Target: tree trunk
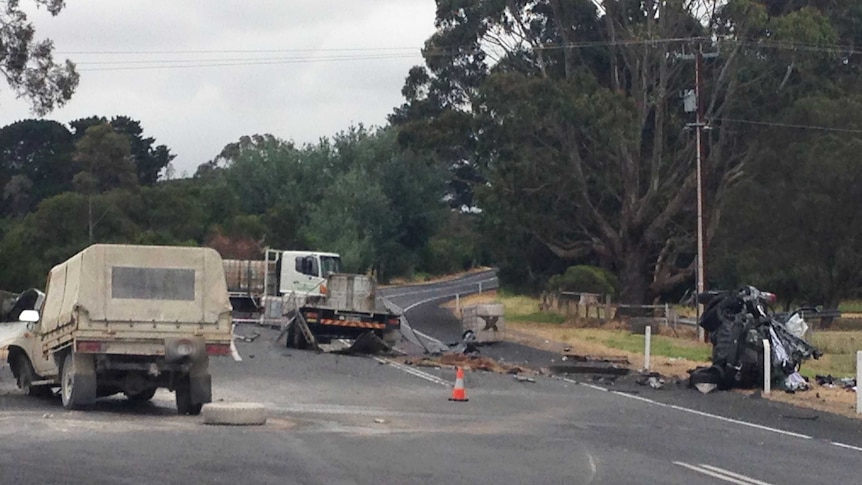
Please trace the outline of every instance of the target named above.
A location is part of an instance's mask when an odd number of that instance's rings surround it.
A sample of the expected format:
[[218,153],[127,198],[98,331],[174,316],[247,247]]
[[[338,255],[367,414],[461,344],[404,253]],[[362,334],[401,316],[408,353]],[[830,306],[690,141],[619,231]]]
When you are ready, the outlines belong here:
[[644,268],[646,264],[646,251],[639,247],[629,245],[624,255],[620,258],[618,271],[621,287],[620,302],[628,304],[643,304],[646,300],[647,296],[648,282]]
[[93,245],[93,232],[94,226],[92,210],[92,194],[88,194],[88,231],[89,243]]

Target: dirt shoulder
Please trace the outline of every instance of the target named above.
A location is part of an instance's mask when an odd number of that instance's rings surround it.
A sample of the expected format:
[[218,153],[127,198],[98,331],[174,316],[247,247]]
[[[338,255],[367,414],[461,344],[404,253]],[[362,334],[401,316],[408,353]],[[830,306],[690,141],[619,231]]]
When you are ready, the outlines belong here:
[[[506,326],[506,340],[538,349],[565,355],[576,355],[627,361],[628,367],[634,371],[641,371],[644,367],[644,353],[630,352],[610,347],[599,342],[579,339],[573,329],[582,328],[568,323],[562,324],[507,321]],[[862,420],[862,415],[856,413],[856,393],[851,390],[821,386],[812,381],[810,390],[791,393],[780,391],[774,391],[762,397],[772,400],[791,404],[797,406],[841,415]],[[710,363],[679,358],[653,355],[650,360],[650,370],[667,377],[684,380],[688,379],[688,371]],[[461,299],[463,306],[494,301],[497,295],[490,293]],[[611,322],[602,328],[625,332],[630,331],[618,322]],[[750,394],[753,390],[735,390],[731,391]],[[691,336],[681,338],[690,341]],[[454,311],[454,303],[450,305]]]

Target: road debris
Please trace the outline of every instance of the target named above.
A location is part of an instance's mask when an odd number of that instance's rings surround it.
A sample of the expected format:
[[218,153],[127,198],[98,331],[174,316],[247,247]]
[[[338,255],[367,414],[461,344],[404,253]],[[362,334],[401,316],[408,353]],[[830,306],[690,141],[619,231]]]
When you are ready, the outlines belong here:
[[218,402],[204,404],[202,410],[203,420],[204,424],[213,425],[262,425],[266,423],[267,415],[266,409],[262,404],[246,402]]
[[384,424],[388,422],[384,419],[380,418],[375,418],[374,421],[377,424]]
[[835,378],[831,375],[824,376],[820,375],[815,375],[815,382],[822,387],[833,388],[840,388],[850,391],[856,391],[857,382],[855,378],[848,377],[842,378]]
[[635,383],[642,386],[648,386],[656,390],[660,389],[668,382],[666,378],[657,373],[649,373],[643,374],[636,379]]
[[534,378],[525,376],[517,375],[513,375],[514,379],[519,382],[536,383],[536,381]]

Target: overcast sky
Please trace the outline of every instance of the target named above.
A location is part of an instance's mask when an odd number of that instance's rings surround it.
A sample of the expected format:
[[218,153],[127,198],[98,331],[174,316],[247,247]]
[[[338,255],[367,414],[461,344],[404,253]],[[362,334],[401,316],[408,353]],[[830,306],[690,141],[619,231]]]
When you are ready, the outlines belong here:
[[[67,0],[67,6],[56,18],[41,10],[30,13],[39,38],[53,39],[57,60],[69,59],[77,64],[82,79],[70,103],[44,117],[64,123],[83,117],[124,115],[140,121],[146,134],[178,155],[174,162],[177,176],[194,173],[197,166],[218,154],[225,145],[246,134],[267,133],[300,143],[313,142],[359,123],[374,127],[385,124],[387,114],[404,100],[399,93],[410,66],[423,63],[419,50],[433,31],[435,0],[187,0],[173,1],[115,0]],[[33,116],[26,101],[18,100],[5,85],[0,85],[0,126]]]

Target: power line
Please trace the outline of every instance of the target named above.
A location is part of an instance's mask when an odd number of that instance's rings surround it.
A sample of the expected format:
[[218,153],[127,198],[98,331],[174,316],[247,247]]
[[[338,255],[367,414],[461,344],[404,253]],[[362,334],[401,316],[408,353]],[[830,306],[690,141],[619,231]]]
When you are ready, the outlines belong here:
[[115,51],[56,51],[55,53],[59,55],[145,55],[168,54],[243,54],[266,53],[296,53],[319,52],[363,52],[386,51],[402,51],[419,52],[419,48],[415,47],[358,47],[354,48],[319,48],[271,49],[245,49],[223,50],[219,49],[207,50],[142,50],[138,51],[134,50],[123,51],[119,50]]
[[795,124],[775,122],[758,121],[727,118],[713,118],[710,120],[717,121],[764,126],[800,129],[804,129],[844,133],[862,134],[862,129],[857,129],[830,127],[824,126]]
[[[374,56],[373,55],[363,56],[328,57],[318,58],[313,57],[295,58],[260,58],[238,59],[215,59],[197,60],[193,59],[177,60],[129,61],[79,63],[82,67],[78,70],[82,72],[109,71],[123,71],[165,69],[197,68],[204,67],[226,67],[264,65],[306,64],[313,63],[379,60],[390,60],[416,58],[417,54],[404,54],[400,55]],[[89,66],[105,66],[105,65],[117,67],[86,67]]]
[[[361,60],[387,60],[417,57],[421,51],[427,56],[452,56],[468,52],[442,49],[427,49],[423,51],[413,47],[357,47],[345,48],[312,49],[308,48],[286,49],[178,50],[102,51],[61,51],[56,54],[92,56],[125,56],[170,55],[196,56],[201,55],[286,54],[308,54],[288,57],[237,57],[204,59],[193,57],[182,59],[130,59],[77,61],[81,71],[109,71],[209,67],[332,62],[343,62]],[[684,44],[714,40],[708,37],[670,37],[672,38],[588,41],[568,43],[551,43],[530,47],[536,50],[576,49],[618,46],[647,46],[665,44]],[[763,40],[723,39],[715,43],[736,43],[747,47],[831,53],[845,55],[862,54],[862,50],[835,44],[825,44],[821,45]]]

